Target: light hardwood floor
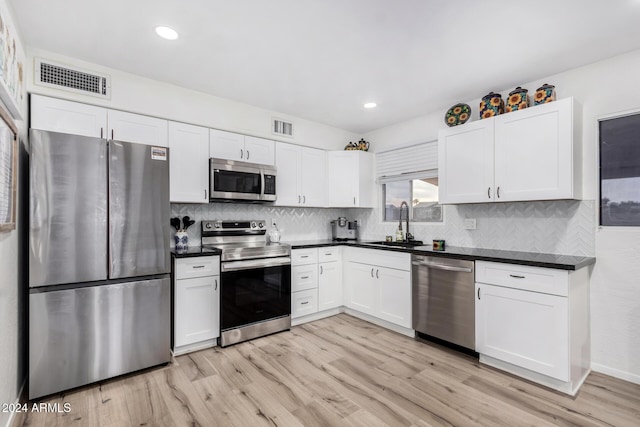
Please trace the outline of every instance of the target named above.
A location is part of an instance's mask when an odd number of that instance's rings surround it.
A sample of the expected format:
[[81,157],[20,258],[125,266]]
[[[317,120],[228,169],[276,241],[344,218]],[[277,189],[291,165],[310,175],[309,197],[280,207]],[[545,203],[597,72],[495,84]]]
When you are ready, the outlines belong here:
[[35,426],[375,426],[636,426],[640,426],[640,386],[598,374],[591,374],[577,396],[572,398],[479,364],[476,359],[438,346],[417,341],[343,314],[293,328],[289,331],[222,349],[214,348],[178,357],[168,366],[113,380],[48,399],[42,402],[72,405],[70,413],[46,413],[30,412],[16,419],[14,425]]

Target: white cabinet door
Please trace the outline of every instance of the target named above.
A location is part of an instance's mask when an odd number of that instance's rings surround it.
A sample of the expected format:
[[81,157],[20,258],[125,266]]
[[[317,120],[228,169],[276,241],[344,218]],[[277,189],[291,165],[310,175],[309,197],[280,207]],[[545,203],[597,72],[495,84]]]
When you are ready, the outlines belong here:
[[214,129],[210,129],[210,136],[209,140],[210,148],[210,157],[214,158],[241,161],[245,161],[245,150],[244,146],[245,136],[243,135]]
[[[299,180],[300,184],[302,199],[302,206],[313,207],[323,207],[327,206],[327,192],[326,169],[326,155],[325,151],[311,148],[301,147],[300,154]],[[278,169],[278,178],[280,172]]]
[[545,294],[484,284],[476,283],[476,352],[564,381],[569,381],[569,362],[568,305],[566,297]]
[[569,199],[574,197],[573,188],[573,99],[569,98],[548,104],[540,105],[520,111],[515,114],[506,114],[495,117],[495,174],[496,200],[501,201],[545,200],[554,199]]
[[100,138],[106,138],[107,130],[107,109],[99,107],[43,96],[31,94],[30,108],[31,120],[30,127],[35,129]]
[[365,264],[348,262],[346,267],[347,271],[345,277],[347,288],[347,296],[346,303],[347,307],[351,308],[370,315],[375,316],[377,309],[377,283],[374,275],[375,267]]
[[170,173],[170,201],[174,203],[208,203],[209,173],[208,167],[209,149],[209,130],[205,128],[176,122],[169,122]]
[[295,145],[277,142],[275,146],[276,154],[277,180],[277,199],[274,204],[280,206],[296,206],[300,205],[302,201],[299,176],[300,170],[300,147]]
[[495,192],[493,174],[494,168],[494,148],[493,144],[494,132],[494,119],[490,118],[439,131],[438,146],[439,203],[444,204],[484,202],[493,201]]
[[377,317],[406,328],[411,328],[412,324],[412,308],[411,281],[410,272],[385,268],[376,268],[375,274],[379,287],[379,307]]
[[328,152],[328,171],[329,193],[329,207],[357,207],[358,170],[358,166],[352,153],[348,151],[342,152]]
[[318,297],[318,307],[319,311],[335,308],[343,305],[342,278],[342,270],[340,262],[325,262],[319,264]]
[[249,136],[245,136],[245,156],[244,161],[254,163],[270,165],[275,165],[275,142],[271,140]]
[[112,140],[144,144],[164,147],[168,147],[168,121],[152,117],[114,110],[108,110],[108,130],[107,138]]
[[175,331],[174,342],[175,348],[219,337],[219,276],[207,276],[196,278],[175,280],[175,314],[174,323]]

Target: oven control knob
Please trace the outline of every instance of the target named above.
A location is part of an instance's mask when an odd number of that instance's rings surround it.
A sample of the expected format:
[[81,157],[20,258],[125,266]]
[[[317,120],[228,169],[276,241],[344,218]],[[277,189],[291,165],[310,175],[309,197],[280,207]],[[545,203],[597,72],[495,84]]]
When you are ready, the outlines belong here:
[[257,226],[256,222],[252,222],[251,225],[251,227],[252,229],[257,227]]
[[211,223],[206,223],[205,226],[206,229],[211,229],[212,226]]
[[260,222],[258,224],[259,229],[260,228],[264,228],[264,223]]
[[214,228],[220,228],[220,224],[218,223],[214,223]]

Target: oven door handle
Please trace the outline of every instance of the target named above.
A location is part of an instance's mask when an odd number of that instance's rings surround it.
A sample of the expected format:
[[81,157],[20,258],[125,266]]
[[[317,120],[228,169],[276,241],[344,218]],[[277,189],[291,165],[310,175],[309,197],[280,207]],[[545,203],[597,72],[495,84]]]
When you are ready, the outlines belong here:
[[291,257],[275,257],[273,258],[257,259],[223,262],[221,264],[221,271],[226,272],[255,269],[279,266],[291,265]]

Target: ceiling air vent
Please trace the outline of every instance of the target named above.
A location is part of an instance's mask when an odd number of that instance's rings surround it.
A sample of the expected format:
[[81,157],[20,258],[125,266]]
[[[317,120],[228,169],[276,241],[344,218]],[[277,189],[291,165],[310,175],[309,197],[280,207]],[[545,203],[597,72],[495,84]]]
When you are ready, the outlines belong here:
[[272,121],[273,125],[272,126],[272,133],[276,135],[289,137],[293,137],[293,123],[282,121],[284,120],[274,118]]
[[110,99],[110,91],[111,87],[109,75],[95,73],[95,72],[72,67],[39,58],[35,58],[35,84],[42,86],[49,87],[102,98]]

